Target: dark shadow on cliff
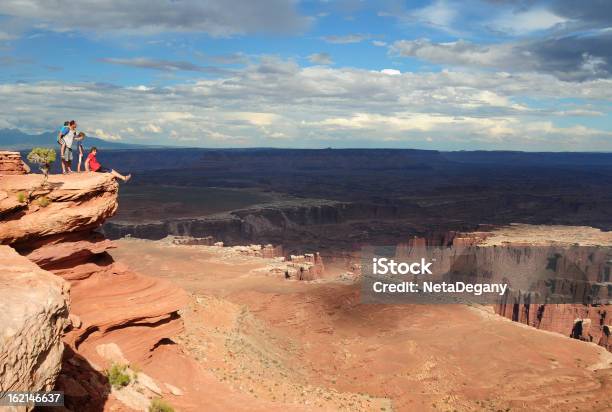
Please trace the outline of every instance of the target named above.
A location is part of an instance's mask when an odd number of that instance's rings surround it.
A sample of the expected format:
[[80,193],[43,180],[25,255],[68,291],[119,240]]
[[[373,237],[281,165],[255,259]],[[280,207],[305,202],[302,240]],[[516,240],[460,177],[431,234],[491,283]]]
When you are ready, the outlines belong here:
[[[54,388],[55,391],[62,391],[65,395],[65,408],[71,411],[80,412],[102,412],[111,390],[108,380],[104,374],[97,370],[84,358],[66,344],[62,360],[62,367]],[[37,408],[35,411],[54,412],[57,408]]]

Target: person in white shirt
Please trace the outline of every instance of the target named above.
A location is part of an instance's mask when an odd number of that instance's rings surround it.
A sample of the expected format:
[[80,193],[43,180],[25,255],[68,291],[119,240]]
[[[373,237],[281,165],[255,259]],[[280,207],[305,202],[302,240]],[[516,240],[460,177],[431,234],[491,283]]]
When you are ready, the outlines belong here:
[[68,133],[64,135],[63,139],[65,146],[61,161],[63,166],[64,173],[72,173],[71,165],[73,158],[73,149],[72,147],[75,140],[83,140],[79,136],[78,138],[76,128],[78,124],[74,121],[70,121],[69,125],[69,129]]

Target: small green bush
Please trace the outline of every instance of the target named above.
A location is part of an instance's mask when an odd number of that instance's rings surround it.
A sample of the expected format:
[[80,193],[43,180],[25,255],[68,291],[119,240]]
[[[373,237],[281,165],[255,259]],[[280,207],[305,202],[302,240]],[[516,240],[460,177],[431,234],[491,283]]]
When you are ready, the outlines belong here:
[[169,404],[162,399],[160,398],[156,398],[158,399],[153,399],[149,407],[148,411],[151,412],[174,412],[174,408]]
[[39,147],[35,147],[27,156],[28,161],[38,165],[44,176],[42,186],[46,185],[51,164],[56,160],[56,153],[54,149]]
[[37,164],[43,167],[47,167],[56,160],[56,153],[54,149],[41,147],[34,147],[31,151],[27,156],[28,161],[32,163]]
[[44,196],[42,196],[37,199],[37,201],[38,205],[44,208],[45,207],[47,207],[51,202],[51,201],[48,197]]
[[106,371],[106,375],[110,384],[111,384],[113,388],[118,389],[125,386],[129,385],[131,381],[131,376],[128,370],[128,366],[115,363],[113,363],[110,368]]
[[27,197],[25,192],[18,192],[17,195],[17,201],[20,203],[26,203]]

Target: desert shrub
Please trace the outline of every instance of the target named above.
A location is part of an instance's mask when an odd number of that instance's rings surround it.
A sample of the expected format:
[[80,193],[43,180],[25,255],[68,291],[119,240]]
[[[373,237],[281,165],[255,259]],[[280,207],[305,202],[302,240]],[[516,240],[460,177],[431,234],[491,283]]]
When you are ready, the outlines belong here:
[[25,203],[27,199],[27,196],[25,192],[18,192],[17,195],[17,201],[20,203]]
[[131,381],[131,376],[128,370],[128,366],[115,363],[113,363],[110,368],[106,371],[106,375],[108,380],[112,387],[117,389],[128,385]]
[[148,411],[151,412],[174,412],[174,411],[173,407],[162,399],[158,398],[157,399],[153,399],[150,406],[149,407]]
[[46,183],[50,166],[56,159],[56,153],[54,149],[48,148],[39,147],[35,147],[27,156],[28,161],[39,166],[45,177],[44,183]]
[[38,205],[42,207],[47,207],[51,202],[51,201],[48,197],[44,196],[42,196],[37,199],[37,201]]
[[46,167],[48,168],[56,159],[56,153],[54,149],[41,147],[34,147],[31,151],[27,156],[28,161],[35,164],[39,165],[41,168]]

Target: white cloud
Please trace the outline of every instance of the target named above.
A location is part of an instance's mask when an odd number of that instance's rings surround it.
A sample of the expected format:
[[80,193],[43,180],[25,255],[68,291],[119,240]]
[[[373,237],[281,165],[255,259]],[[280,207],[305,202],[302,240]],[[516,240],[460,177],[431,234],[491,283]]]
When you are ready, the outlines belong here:
[[150,123],[140,129],[144,132],[158,133],[161,133],[162,131],[161,127],[153,123]]
[[38,27],[52,30],[69,31],[74,30],[110,32],[120,31],[141,34],[164,32],[203,32],[216,36],[261,32],[293,33],[304,29],[311,23],[311,18],[299,15],[295,0],[209,0],[205,1],[195,0],[170,1],[166,0],[109,0],[105,1],[85,0],[1,0],[0,5],[0,15],[34,21]]
[[102,129],[98,128],[99,129],[95,129],[94,133],[95,137],[97,137],[103,139],[103,140],[116,141],[122,140],[122,137],[118,134],[109,133]]
[[333,62],[331,56],[327,53],[316,53],[308,56],[308,60],[312,63],[314,64],[327,65],[333,64]]
[[[165,87],[122,87],[105,84],[48,82],[13,84],[0,84],[0,124],[24,129],[30,132],[40,132],[57,127],[58,119],[75,118],[86,132],[105,138],[120,138],[126,142],[164,144],[180,142],[192,145],[242,146],[283,145],[298,147],[308,146],[347,145],[357,141],[396,142],[418,146],[431,139],[440,147],[527,149],[566,148],[572,150],[612,150],[612,137],[609,131],[595,129],[579,123],[570,127],[556,126],[561,110],[592,112],[592,104],[604,111],[607,106],[593,102],[612,101],[612,80],[600,79],[581,82],[566,82],[547,74],[446,71],[431,73],[396,72],[391,69],[376,71],[320,66],[300,67],[295,62],[265,57],[259,62],[222,77],[175,84]],[[549,102],[572,100],[571,106],[560,103],[548,111],[537,105],[539,99]]]
[[7,41],[12,40],[16,38],[16,36],[8,33],[6,32],[0,31],[0,41]]
[[381,73],[388,75],[396,76],[397,75],[401,75],[401,71],[394,69],[384,69],[380,71],[382,72]]
[[417,40],[404,40],[396,41],[390,48],[391,52],[400,56],[407,57],[416,57],[420,59],[438,63],[457,65],[488,67],[492,67],[501,66],[510,61],[515,59],[515,53],[512,45],[507,44],[489,45],[490,46],[476,44],[460,40],[454,42],[440,43],[433,43],[427,39],[419,39]]
[[492,68],[512,72],[536,72],[549,73],[565,80],[581,80],[612,77],[612,58],[608,44],[612,36],[605,35],[601,36],[572,36],[565,38],[559,38],[484,45],[461,40],[443,43],[434,43],[427,39],[407,40],[396,41],[389,48],[389,52],[393,55],[404,57],[412,57],[439,64],[483,68]]
[[186,61],[176,61],[161,59],[154,59],[143,57],[135,57],[133,58],[102,58],[100,61],[111,64],[127,66],[139,68],[172,72],[177,71],[189,71],[219,74],[227,72],[227,70],[213,66],[204,66]]
[[224,114],[224,118],[232,120],[233,119],[245,121],[253,125],[258,126],[268,126],[274,123],[274,122],[278,117],[278,115],[271,113],[245,112],[229,112]]
[[607,73],[607,67],[608,63],[605,58],[597,56],[593,56],[588,53],[582,53],[582,62],[580,68],[584,71],[593,75],[593,76],[606,75]]
[[458,15],[458,11],[455,6],[444,0],[436,0],[431,4],[413,12],[411,16],[420,22],[448,31],[454,31],[452,25]]
[[566,18],[559,16],[548,10],[543,8],[536,8],[517,12],[506,12],[494,19],[489,25],[494,29],[508,33],[522,35],[541,30],[549,29],[558,24],[564,23],[568,21]]
[[394,140],[411,140],[408,136],[412,133],[427,141],[432,141],[431,135],[456,140],[457,136],[447,137],[449,133],[459,133],[470,136],[472,144],[498,145],[502,147],[516,149],[516,145],[527,146],[546,147],[550,145],[548,150],[561,147],[570,148],[578,142],[594,138],[604,139],[611,147],[612,132],[597,130],[582,126],[574,126],[565,128],[557,127],[550,121],[521,121],[515,118],[505,117],[464,117],[450,116],[437,113],[396,113],[392,115],[357,113],[350,117],[328,118],[316,124],[328,130],[350,130],[355,136],[359,136],[358,132],[371,133],[376,130],[386,130],[385,137]]
[[321,38],[328,43],[341,44],[358,43],[368,39],[372,36],[364,34],[350,34],[349,35],[345,35],[339,36],[335,35],[325,36]]

